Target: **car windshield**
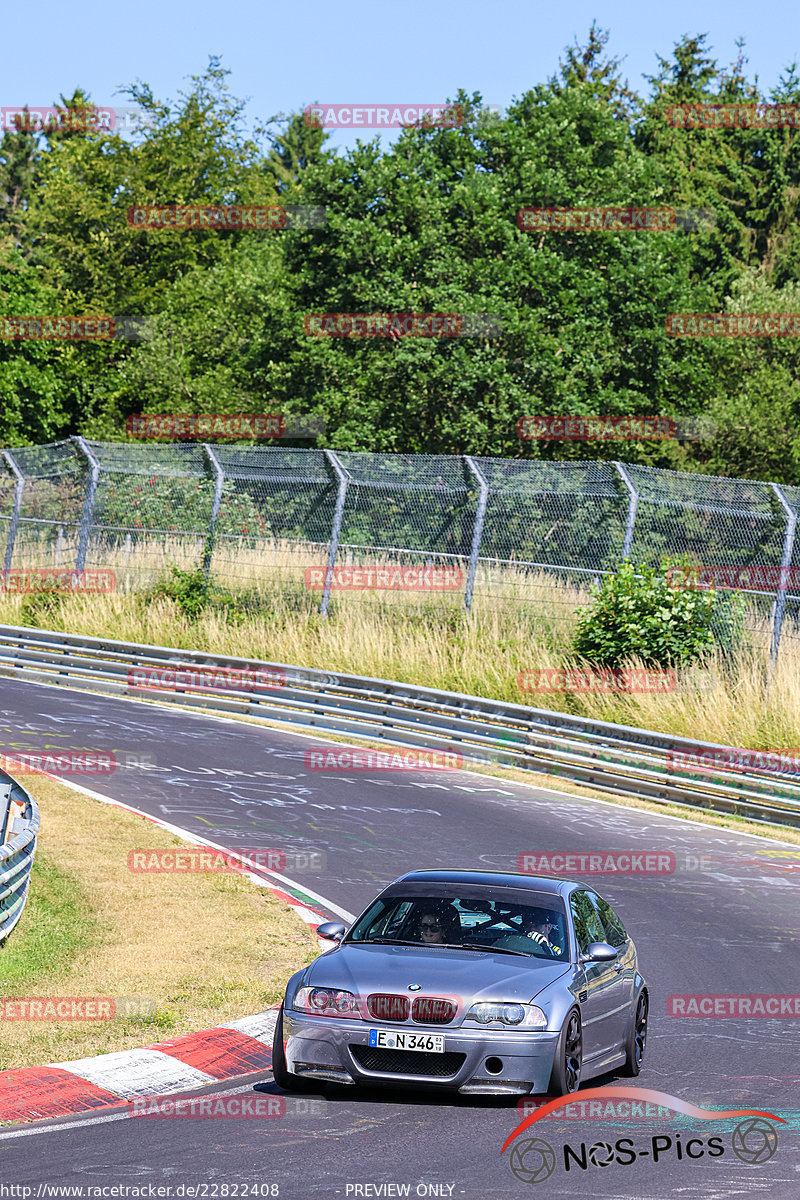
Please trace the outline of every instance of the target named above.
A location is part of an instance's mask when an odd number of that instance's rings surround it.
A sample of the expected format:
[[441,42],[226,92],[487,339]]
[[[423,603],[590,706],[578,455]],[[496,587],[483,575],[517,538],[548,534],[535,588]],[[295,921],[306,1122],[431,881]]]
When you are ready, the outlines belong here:
[[457,947],[467,950],[492,950],[522,954],[539,961],[567,961],[569,957],[565,913],[558,896],[546,897],[546,904],[519,905],[492,899],[461,898],[457,895],[434,897],[394,895],[377,899],[354,924],[344,941],[350,943],[409,944],[441,949]]

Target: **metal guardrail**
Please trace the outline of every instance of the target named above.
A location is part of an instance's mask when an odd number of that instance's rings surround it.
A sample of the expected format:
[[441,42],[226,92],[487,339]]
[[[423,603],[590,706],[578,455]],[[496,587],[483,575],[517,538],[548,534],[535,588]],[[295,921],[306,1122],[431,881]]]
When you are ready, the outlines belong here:
[[[704,750],[736,754],[733,748],[567,714],[397,682],[274,663],[12,626],[0,626],[0,674],[249,717],[268,724],[278,724],[390,745],[459,752],[467,762],[512,766],[558,776],[609,793],[715,811],[800,828],[800,774],[780,774],[767,770],[713,769],[689,773],[676,767],[670,755]],[[241,687],[220,686],[200,675],[217,671],[241,672]],[[166,687],[160,686],[142,668],[176,674]]]
[[0,770],[0,944],[6,939],[21,917],[28,896],[31,869],[36,849],[36,840],[40,822],[38,806],[33,798],[12,776]]

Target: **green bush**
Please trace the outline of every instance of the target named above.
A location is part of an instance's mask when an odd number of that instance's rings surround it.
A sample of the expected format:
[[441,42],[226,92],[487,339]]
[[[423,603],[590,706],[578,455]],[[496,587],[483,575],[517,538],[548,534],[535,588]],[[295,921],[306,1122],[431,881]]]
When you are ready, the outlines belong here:
[[46,587],[39,591],[27,595],[19,610],[19,623],[24,626],[43,628],[53,627],[58,628],[61,616],[63,592],[57,591],[55,587]]
[[144,596],[145,602],[163,598],[171,599],[178,605],[184,615],[192,619],[197,618],[210,604],[209,588],[202,569],[185,570],[173,565],[170,570],[170,574],[157,582]]
[[688,663],[717,644],[725,651],[736,644],[742,633],[744,600],[740,595],[696,588],[691,582],[691,569],[685,561],[680,562],[681,582],[669,574],[671,561],[665,560],[659,569],[624,562],[616,574],[606,577],[601,586],[590,588],[594,603],[580,618],[573,642],[573,650],[581,657],[608,667],[617,667],[634,655],[650,665],[667,666]]
[[254,590],[235,593],[211,580],[206,580],[202,567],[186,570],[172,565],[168,575],[164,576],[143,594],[142,600],[147,604],[161,598],[166,598],[175,602],[186,617],[194,620],[204,612],[215,611],[223,615],[228,623],[240,623],[250,615],[261,612],[264,607],[264,599]]
[[[99,489],[95,512],[95,522],[100,525],[144,531],[163,530],[187,533],[204,533],[209,525],[214,488],[210,481],[180,474],[159,474],[157,465],[151,478],[139,473],[101,476],[103,486]],[[272,530],[252,496],[245,490],[240,490],[229,480],[223,486],[216,528],[216,534],[257,538],[272,537]],[[55,494],[52,503],[57,501]]]

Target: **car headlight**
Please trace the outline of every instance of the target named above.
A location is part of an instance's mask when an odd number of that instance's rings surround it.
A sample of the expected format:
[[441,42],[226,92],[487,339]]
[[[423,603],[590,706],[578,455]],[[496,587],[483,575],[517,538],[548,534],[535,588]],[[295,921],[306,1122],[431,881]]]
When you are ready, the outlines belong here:
[[292,1000],[292,1008],[312,1015],[345,1017],[357,1019],[361,1017],[357,997],[347,990],[315,987],[301,987]]
[[516,1028],[543,1029],[547,1028],[547,1019],[544,1012],[539,1008],[530,1004],[510,1003],[479,1002],[473,1005],[464,1020],[474,1021],[482,1025],[497,1023]]

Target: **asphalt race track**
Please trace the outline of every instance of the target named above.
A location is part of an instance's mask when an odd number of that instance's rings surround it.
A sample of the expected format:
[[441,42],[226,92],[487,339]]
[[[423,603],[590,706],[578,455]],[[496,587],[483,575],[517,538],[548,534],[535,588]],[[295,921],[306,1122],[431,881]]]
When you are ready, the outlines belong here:
[[[622,1083],[669,1093],[703,1107],[760,1109],[782,1116],[776,1152],[766,1162],[745,1162],[732,1149],[733,1120],[709,1122],[683,1117],[541,1121],[527,1135],[545,1139],[555,1151],[556,1168],[542,1183],[516,1178],[501,1146],[520,1120],[515,1100],[320,1087],[312,1097],[286,1098],[286,1113],[269,1120],[136,1120],[121,1110],[0,1131],[1,1184],[32,1187],[29,1197],[47,1197],[46,1185],[157,1187],[208,1184],[201,1197],[242,1196],[244,1187],[291,1200],[311,1197],[443,1196],[473,1200],[535,1196],[763,1198],[790,1200],[800,1194],[800,1042],[797,1018],[677,1018],[666,1015],[669,994],[789,994],[799,991],[800,854],[774,843],[604,803],[579,800],[470,772],[439,771],[336,775],[307,771],[304,752],[324,741],[149,705],[4,679],[0,688],[0,752],[99,750],[151,755],[155,768],[130,768],[104,778],[75,781],[225,846],[322,852],[323,870],[294,873],[295,882],[355,914],[383,884],[411,868],[442,866],[517,869],[517,855],[530,850],[675,852],[680,867],[672,874],[586,878],[617,907],[636,943],[651,993],[650,1033],[644,1068],[638,1080],[607,1078],[586,1085]],[[562,1147],[610,1143],[627,1135],[638,1152],[632,1166],[615,1161],[564,1170]],[[267,1076],[216,1085],[210,1093],[282,1094]],[[681,1138],[721,1137],[725,1154],[677,1157]],[[703,855],[717,863],[706,870],[687,869]],[[654,1160],[652,1137],[672,1143]]]

